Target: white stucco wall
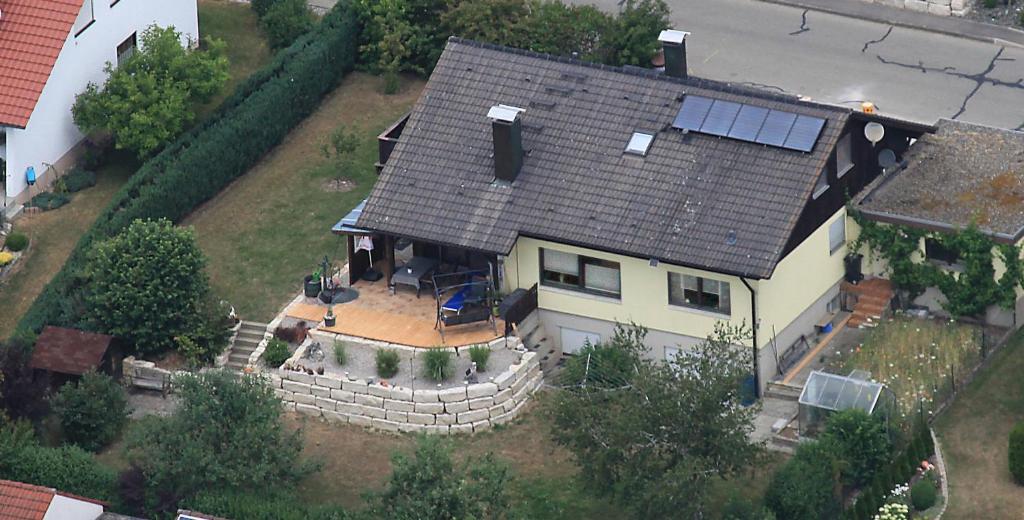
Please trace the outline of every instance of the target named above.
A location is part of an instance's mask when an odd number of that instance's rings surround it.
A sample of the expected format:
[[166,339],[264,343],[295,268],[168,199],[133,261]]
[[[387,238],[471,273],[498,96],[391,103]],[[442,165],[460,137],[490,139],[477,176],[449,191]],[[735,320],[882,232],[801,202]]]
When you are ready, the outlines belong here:
[[55,495],[44,517],[44,520],[94,520],[103,514],[104,510],[103,506],[95,503],[75,499],[59,495]]
[[[25,173],[29,166],[34,166],[37,176],[41,176],[48,170],[45,163],[54,164],[69,152],[82,138],[72,120],[71,110],[75,97],[90,82],[101,84],[105,79],[104,67],[106,62],[116,62],[116,47],[134,33],[140,34],[150,25],[173,26],[185,36],[197,42],[199,36],[198,27],[197,0],[119,0],[112,6],[110,0],[93,0],[94,22],[76,36],[70,33],[25,129],[7,128],[6,156],[8,177],[6,189],[7,195],[13,197],[22,193],[26,188]],[[40,178],[43,184],[51,179]]]

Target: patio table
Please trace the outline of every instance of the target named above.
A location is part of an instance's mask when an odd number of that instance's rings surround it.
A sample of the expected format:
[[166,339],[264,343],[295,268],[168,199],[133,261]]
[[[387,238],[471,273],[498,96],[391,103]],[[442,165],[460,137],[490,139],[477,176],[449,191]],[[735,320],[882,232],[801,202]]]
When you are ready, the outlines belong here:
[[415,287],[417,291],[417,298],[419,298],[422,284],[425,278],[427,279],[440,262],[436,259],[423,257],[414,257],[405,264],[397,268],[392,276],[391,285],[392,294],[395,290],[396,286],[400,284]]

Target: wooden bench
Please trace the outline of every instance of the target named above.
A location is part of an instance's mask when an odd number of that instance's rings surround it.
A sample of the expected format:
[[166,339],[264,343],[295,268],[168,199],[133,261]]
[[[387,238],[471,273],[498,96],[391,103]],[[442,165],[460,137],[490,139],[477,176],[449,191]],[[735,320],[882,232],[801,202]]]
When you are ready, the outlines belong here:
[[126,383],[130,386],[150,390],[155,390],[161,392],[162,397],[166,397],[171,390],[171,374],[161,369],[141,367],[134,367],[125,373]]

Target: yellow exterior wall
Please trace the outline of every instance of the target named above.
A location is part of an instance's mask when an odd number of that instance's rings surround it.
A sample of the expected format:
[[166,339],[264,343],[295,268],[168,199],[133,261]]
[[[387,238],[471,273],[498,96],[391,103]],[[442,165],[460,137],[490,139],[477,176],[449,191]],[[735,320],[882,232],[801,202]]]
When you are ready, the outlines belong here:
[[[647,260],[629,257],[525,237],[521,237],[505,260],[505,284],[509,290],[516,287],[527,288],[538,283],[538,306],[543,309],[619,323],[635,322],[651,329],[702,338],[712,333],[716,322],[727,318],[733,325],[751,325],[750,293],[738,277],[661,263],[652,268]],[[759,348],[770,343],[773,329],[779,333],[840,281],[844,273],[843,258],[848,250],[846,245],[829,255],[828,226],[838,218],[846,219],[845,207],[831,217],[779,263],[770,280],[747,280],[757,293],[758,331]],[[618,262],[620,266],[621,296],[619,300],[558,288],[547,287],[539,283],[540,273],[539,248],[551,249]],[[724,281],[730,283],[731,313],[729,317],[705,311],[670,305],[668,301],[668,272],[675,272]]]
[[[829,226],[838,219],[846,219],[846,211],[844,207],[827,220],[778,264],[770,280],[761,280],[757,285],[758,297],[757,303],[760,326],[758,332],[759,347],[763,347],[771,341],[773,333],[779,333],[844,277],[844,258],[847,253],[850,240],[850,221],[847,222],[847,242],[830,255]],[[779,344],[780,348],[788,346]]]
[[[538,283],[538,304],[539,308],[614,322],[627,323],[632,321],[652,329],[702,338],[712,333],[716,322],[728,318],[723,315],[668,304],[668,275],[670,271],[729,282],[730,289],[731,322],[737,325],[751,322],[750,294],[739,278],[661,263],[651,268],[647,260],[628,257],[529,238],[521,237],[505,262],[506,280],[518,280],[519,287],[526,288]],[[621,286],[621,299],[617,300],[558,288],[546,287],[540,283],[539,248],[556,250],[618,262],[620,266]]]

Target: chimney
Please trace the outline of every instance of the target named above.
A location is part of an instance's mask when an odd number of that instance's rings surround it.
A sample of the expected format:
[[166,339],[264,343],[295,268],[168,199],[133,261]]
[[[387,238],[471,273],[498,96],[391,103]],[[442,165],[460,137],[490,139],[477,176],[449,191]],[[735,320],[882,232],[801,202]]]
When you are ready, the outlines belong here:
[[663,48],[665,68],[665,75],[673,77],[684,78],[688,78],[686,55],[686,37],[690,34],[687,32],[669,29],[661,31],[658,38]]
[[496,180],[510,183],[515,180],[522,166],[523,156],[521,115],[525,110],[521,108],[501,104],[490,107],[487,116],[492,122],[495,175]]

